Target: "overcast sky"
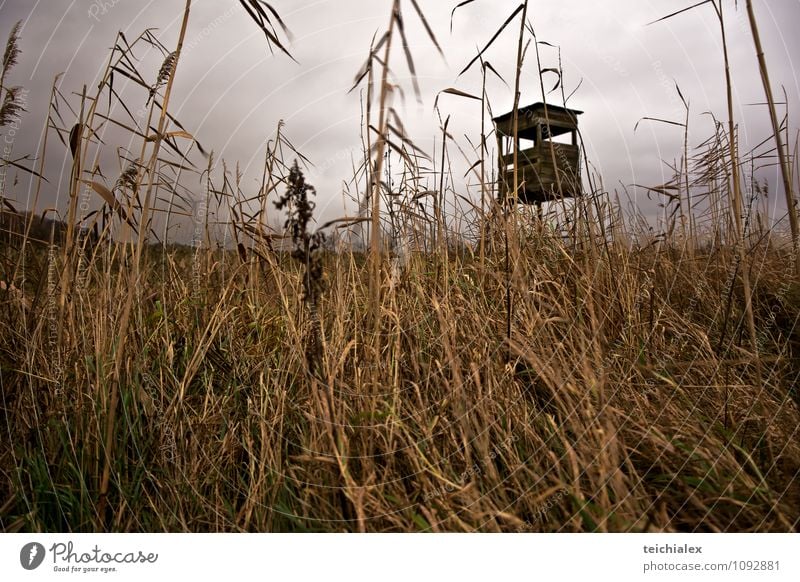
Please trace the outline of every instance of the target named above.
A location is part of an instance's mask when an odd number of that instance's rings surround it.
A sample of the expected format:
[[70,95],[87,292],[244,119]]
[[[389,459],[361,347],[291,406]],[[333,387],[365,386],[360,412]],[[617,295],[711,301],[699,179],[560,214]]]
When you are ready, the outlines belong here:
[[[262,34],[235,0],[194,0],[184,54],[179,66],[171,110],[205,147],[233,164],[238,160],[245,174],[244,189],[257,190],[265,144],[282,118],[290,140],[317,166],[307,177],[319,190],[319,208],[326,218],[342,214],[341,182],[350,176],[350,158],[361,153],[359,92],[347,93],[366,56],[373,34],[386,28],[391,0],[271,0],[294,35],[289,47],[299,65],[278,52],[270,54]],[[580,121],[589,156],[609,190],[636,183],[655,184],[665,180],[663,161],[679,158],[683,138],[681,128],[644,122],[635,133],[634,124],[644,115],[682,121],[682,107],[674,87],[676,81],[691,104],[690,144],[697,145],[711,133],[710,110],[721,120],[727,120],[720,37],[713,10],[708,6],[651,26],[645,24],[691,4],[693,0],[532,0],[529,15],[539,39],[561,47],[567,94],[583,81],[568,105],[585,112]],[[27,108],[13,143],[16,156],[38,150],[52,80],[63,71],[60,88],[66,94],[96,87],[118,29],[130,39],[150,27],[167,47],[175,47],[185,0],[0,0],[0,34],[4,40],[16,20],[23,20],[20,62],[8,82],[28,89]],[[457,12],[450,32],[450,13],[457,1],[419,0],[442,46],[446,58],[439,57],[416,18],[409,0],[402,0],[422,92],[422,104],[416,102],[401,53],[396,52],[392,64],[408,98],[398,105],[413,141],[432,154],[439,132],[433,106],[436,93],[447,86],[478,93],[480,84],[479,70],[457,75],[518,4],[518,0],[478,0]],[[743,142],[755,145],[769,134],[769,118],[764,107],[748,105],[765,101],[744,5],[725,0],[737,117]],[[800,54],[800,0],[755,0],[755,7],[776,96],[786,89],[791,114],[798,114],[800,87],[794,66]],[[450,131],[468,151],[465,135],[477,143],[480,133],[480,107],[476,102],[445,95],[439,102],[443,115],[452,115]],[[513,87],[517,27],[508,29],[486,57]],[[70,164],[69,152],[57,142],[48,155],[47,176],[63,193]],[[522,104],[541,100],[534,56],[529,55],[522,77]],[[493,79],[488,89],[495,115],[511,110],[513,90]],[[139,50],[144,78],[155,80],[162,57]],[[6,189],[24,208],[31,194],[24,179],[15,189]],[[557,66],[556,50],[542,45],[543,68]],[[49,188],[45,204],[66,208],[66,197]],[[655,212],[640,191],[638,201],[651,212]],[[109,167],[103,173],[114,177],[120,168]],[[776,188],[775,172],[765,174]]]

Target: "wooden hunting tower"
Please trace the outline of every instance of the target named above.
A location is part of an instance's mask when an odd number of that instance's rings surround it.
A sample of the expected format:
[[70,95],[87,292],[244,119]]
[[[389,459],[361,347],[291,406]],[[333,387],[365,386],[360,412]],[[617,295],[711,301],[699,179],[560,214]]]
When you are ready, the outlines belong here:
[[[563,198],[581,196],[580,161],[579,148],[577,140],[578,116],[583,112],[541,103],[518,109],[518,143],[514,144],[514,116],[511,112],[494,119],[498,144],[499,200],[503,201],[512,197],[514,186],[514,150],[517,149],[518,201],[525,204],[538,204],[559,198],[559,180]],[[532,142],[532,147],[520,147],[523,141]],[[553,139],[563,135],[559,142]]]

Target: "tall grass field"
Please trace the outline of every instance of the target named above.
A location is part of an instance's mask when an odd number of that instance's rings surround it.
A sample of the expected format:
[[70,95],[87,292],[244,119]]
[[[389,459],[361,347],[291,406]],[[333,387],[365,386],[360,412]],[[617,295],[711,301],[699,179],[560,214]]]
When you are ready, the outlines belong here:
[[[365,44],[365,63],[353,81],[364,98],[363,157],[352,180],[361,184],[358,210],[322,225],[315,212],[316,195],[304,154],[291,144],[285,125],[276,128],[265,152],[260,189],[240,183],[236,165],[218,160],[170,108],[174,80],[192,54],[182,50],[194,3],[187,0],[179,36],[168,46],[150,30],[137,37],[117,35],[99,85],[53,88],[40,151],[2,161],[8,174],[0,202],[0,530],[25,532],[792,532],[800,526],[800,280],[796,198],[800,185],[794,127],[773,95],[751,2],[705,1],[691,11],[708,10],[720,18],[719,43],[727,64],[726,19],[733,10],[743,11],[753,34],[770,128],[770,158],[784,178],[768,195],[781,197],[785,215],[776,221],[767,214],[767,188],[750,170],[759,161],[740,149],[727,67],[714,82],[728,88],[728,107],[702,148],[688,143],[669,183],[653,188],[665,205],[659,229],[620,203],[584,162],[582,176],[561,176],[542,211],[515,202],[523,177],[515,175],[508,197],[500,197],[488,96],[449,87],[449,98],[481,101],[487,124],[475,128],[472,176],[480,186],[467,193],[450,177],[448,120],[443,114],[435,160],[407,135],[392,97],[397,89],[392,67],[412,70],[420,54],[404,38],[407,22],[422,23],[431,54],[441,51],[436,32],[414,0],[391,0],[385,28]],[[482,57],[496,37],[517,38],[517,77],[504,79],[515,94],[514,116],[530,97],[519,91],[522,67],[537,67],[540,46],[526,22],[535,5],[524,0],[500,30],[487,30],[466,73],[494,75]],[[19,56],[19,27],[12,28],[3,57],[0,132],[6,134],[25,107],[13,71]],[[14,188],[46,189],[45,159],[67,152],[69,165],[59,208],[49,210],[42,199],[20,208]],[[261,1],[243,0],[240,5],[275,53],[292,53],[280,13]],[[98,159],[116,146],[102,133],[111,127],[134,147],[121,150],[118,175],[97,173]],[[118,88],[123,81],[148,100],[145,121],[127,113]],[[141,70],[136,57],[146,49],[160,51],[164,60],[159,70]],[[570,106],[561,91],[550,92],[553,73],[544,71],[543,89],[552,106]],[[170,239],[170,224],[190,224],[191,241]],[[565,198],[568,180],[580,180],[581,197]],[[470,2],[453,3],[458,12],[471,10]]]

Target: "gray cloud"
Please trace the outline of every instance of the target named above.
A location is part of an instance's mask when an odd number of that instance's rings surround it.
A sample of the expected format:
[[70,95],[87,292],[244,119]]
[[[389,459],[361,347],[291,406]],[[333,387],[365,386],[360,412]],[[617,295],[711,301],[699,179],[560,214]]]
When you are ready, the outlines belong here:
[[[261,34],[234,0],[195,0],[174,93],[173,112],[199,140],[233,165],[238,160],[245,174],[244,188],[257,189],[265,145],[282,119],[289,139],[318,166],[308,172],[320,195],[320,206],[328,217],[342,213],[341,183],[351,175],[351,156],[360,153],[360,92],[347,92],[367,53],[372,35],[387,25],[389,0],[272,1],[294,34],[291,49],[299,65],[279,53],[271,54]],[[678,120],[683,114],[674,87],[676,82],[692,106],[691,141],[696,146],[713,128],[707,110],[726,120],[721,44],[711,9],[695,11],[649,27],[644,24],[690,4],[684,0],[533,2],[531,20],[540,39],[561,46],[566,92],[583,83],[569,104],[586,112],[580,120],[589,155],[610,190],[619,184],[658,183],[668,178],[662,161],[679,157],[683,138],[679,128],[645,122],[634,134],[634,125],[643,115]],[[56,74],[64,72],[60,86],[65,95],[96,87],[118,29],[131,39],[146,28],[157,28],[156,35],[168,47],[175,46],[184,0],[136,2],[132,0],[54,1],[0,0],[0,35],[5,35],[16,20],[23,19],[22,58],[10,81],[30,90],[28,104],[14,148],[16,153],[38,152],[51,84]],[[452,35],[449,30],[453,2],[421,1],[442,45],[447,60],[440,58],[408,8],[409,34],[422,92],[422,106],[416,103],[402,56],[396,53],[392,65],[407,97],[401,107],[406,125],[415,141],[432,152],[439,135],[433,104],[436,92],[452,85],[473,93],[481,90],[478,72],[456,75],[513,9],[517,0],[478,1],[456,13]],[[746,14],[726,1],[737,116],[744,148],[770,135],[766,109],[750,105],[764,100]],[[787,34],[786,23],[800,22],[800,4],[795,0],[755,1],[774,88],[786,88],[790,113],[800,104],[800,84],[793,68],[800,52],[800,38]],[[467,151],[466,135],[476,142],[480,133],[480,111],[476,103],[446,95],[439,101],[443,115],[451,115],[450,131]],[[63,193],[69,170],[69,154],[60,143],[51,143],[46,172],[52,183],[43,205],[67,206]],[[516,30],[509,29],[486,57],[513,86]],[[541,98],[534,54],[529,51],[522,78],[523,103]],[[493,78],[488,85],[494,113],[510,110],[513,100],[512,90]],[[163,57],[154,50],[136,53],[147,80],[154,80]],[[24,179],[13,193],[23,207],[32,192]],[[556,66],[557,52],[541,45],[543,67]],[[143,91],[127,87],[135,108],[143,105]],[[115,132],[107,133],[109,151],[135,144],[114,143]],[[108,176],[118,171],[108,157],[102,158]],[[777,188],[774,170],[763,174]],[[642,198],[642,205],[653,214],[655,207]]]

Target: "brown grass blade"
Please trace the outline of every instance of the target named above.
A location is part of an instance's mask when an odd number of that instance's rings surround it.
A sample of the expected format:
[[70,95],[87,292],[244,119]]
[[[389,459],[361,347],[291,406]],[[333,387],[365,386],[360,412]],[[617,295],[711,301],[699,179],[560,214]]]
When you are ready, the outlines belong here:
[[712,4],[719,15],[719,12],[714,1],[715,0],[704,0],[693,5],[683,9],[677,11],[656,20],[648,23],[644,26],[649,26],[656,23],[663,21],[691,10],[706,4]]
[[458,75],[460,77],[471,68],[473,64],[479,60],[482,56],[491,46],[494,42],[502,33],[505,29],[524,8],[524,4],[520,4],[511,14],[502,25],[495,33],[489,41],[479,53],[468,64]]

